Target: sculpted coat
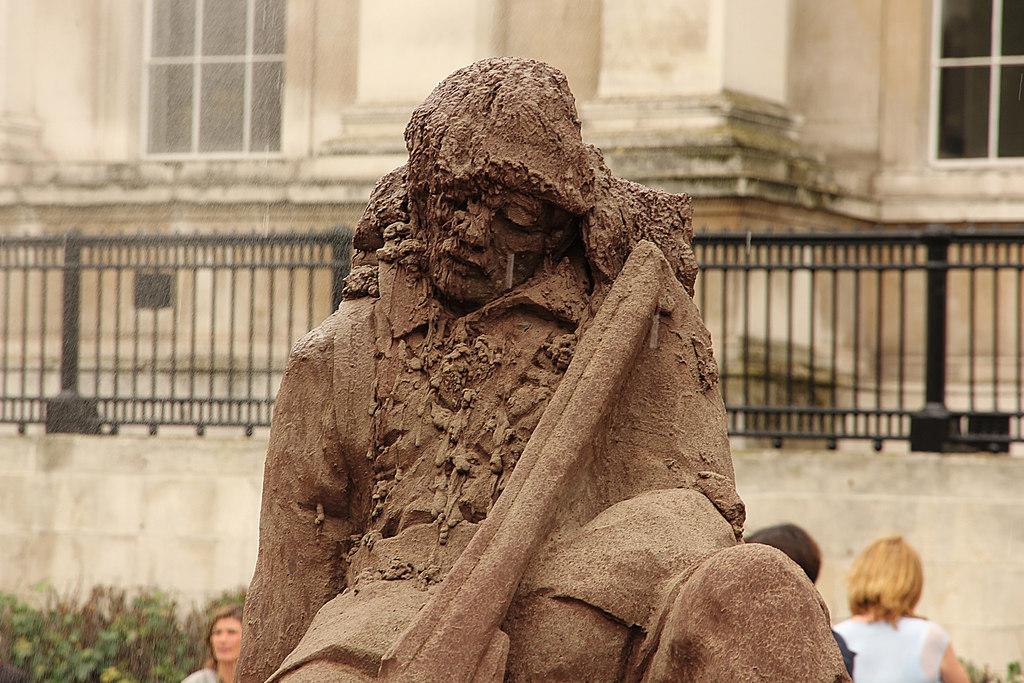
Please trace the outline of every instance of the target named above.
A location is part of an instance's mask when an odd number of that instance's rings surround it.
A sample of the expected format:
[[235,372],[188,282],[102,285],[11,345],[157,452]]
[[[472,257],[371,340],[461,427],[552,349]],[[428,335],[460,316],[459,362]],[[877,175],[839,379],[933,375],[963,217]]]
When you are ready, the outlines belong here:
[[571,94],[561,73],[537,61],[503,58],[478,62],[447,77],[414,113],[406,132],[409,162],[380,180],[356,232],[357,261],[339,310],[295,345],[277,398],[266,465],[257,566],[247,598],[240,669],[242,681],[474,680],[659,681],[848,680],[829,630],[827,610],[799,568],[772,547],[742,545],[743,506],[736,492],[711,339],[691,298],[696,274],[688,197],[661,193],[611,176],[597,150],[584,144]]

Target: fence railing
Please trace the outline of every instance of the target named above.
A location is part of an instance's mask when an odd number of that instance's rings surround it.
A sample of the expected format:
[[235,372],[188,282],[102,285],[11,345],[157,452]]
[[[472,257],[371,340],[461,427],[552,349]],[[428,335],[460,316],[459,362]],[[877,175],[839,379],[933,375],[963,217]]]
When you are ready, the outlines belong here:
[[[934,225],[926,229],[815,233],[699,233],[694,244],[701,270],[695,298],[714,339],[731,435],[772,439],[818,438],[833,446],[839,439],[908,440],[915,449],[941,451],[964,449],[1006,450],[1011,442],[1024,440],[1024,227],[956,231]],[[49,432],[116,433],[122,425],[192,426],[200,433],[212,426],[242,427],[248,432],[269,424],[273,402],[291,344],[335,309],[350,262],[351,231],[341,230],[301,234],[152,236],[66,236],[0,239],[0,424],[45,424]]]
[[772,438],[817,437],[832,445],[840,438],[871,439],[878,449],[886,439],[909,440],[914,450],[1007,450],[1010,442],[1023,440],[1024,366],[1024,228],[954,230],[938,225],[920,229],[819,233],[699,233],[694,244],[701,270],[696,300],[713,335],[732,435]]
[[21,432],[27,424],[42,423],[49,432],[116,433],[121,425],[148,425],[151,432],[164,425],[189,425],[201,433],[209,426],[241,426],[247,431],[269,424],[273,401],[292,343],[330,313],[340,300],[342,281],[351,263],[351,230],[338,229],[322,233],[254,235],[85,236],[70,232],[60,237],[2,238],[0,250],[0,422],[16,424]]

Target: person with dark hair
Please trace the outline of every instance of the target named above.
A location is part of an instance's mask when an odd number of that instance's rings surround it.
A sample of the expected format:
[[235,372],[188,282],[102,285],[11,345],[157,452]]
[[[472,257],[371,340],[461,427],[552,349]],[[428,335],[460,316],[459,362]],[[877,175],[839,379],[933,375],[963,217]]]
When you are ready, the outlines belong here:
[[772,546],[781,550],[802,568],[812,583],[816,583],[821,565],[821,554],[818,546],[810,535],[803,528],[791,523],[786,523],[761,529],[746,537],[747,543],[760,543]]
[[[791,523],[785,523],[761,529],[745,538],[747,543],[758,543],[772,546],[780,550],[801,567],[812,583],[816,583],[821,565],[821,555],[819,547],[810,535],[803,528]],[[853,676],[854,666],[854,657],[843,636],[833,629],[833,634],[842,655],[844,664],[848,672]]]
[[848,578],[848,601],[853,617],[836,625],[835,629],[844,636],[857,656],[857,675],[854,683],[969,683],[968,675],[954,653],[949,634],[938,624],[914,615],[914,609],[921,596],[923,585],[923,571],[919,555],[900,535],[875,540],[854,562]]
[[191,674],[182,681],[182,683],[233,683],[235,676],[235,670],[240,651],[243,609],[242,605],[225,605],[214,610],[207,629],[205,641],[206,654],[203,668]]

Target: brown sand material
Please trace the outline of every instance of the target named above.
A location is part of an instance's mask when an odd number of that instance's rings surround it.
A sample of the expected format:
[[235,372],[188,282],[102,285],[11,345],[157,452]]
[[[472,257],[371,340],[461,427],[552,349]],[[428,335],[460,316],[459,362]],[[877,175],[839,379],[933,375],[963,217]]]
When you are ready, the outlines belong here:
[[711,340],[690,297],[696,275],[688,197],[658,192],[611,176],[598,151],[582,142],[572,96],[562,74],[542,63],[502,57],[473,64],[445,79],[414,113],[406,131],[409,162],[380,180],[356,232],[359,256],[338,311],[295,345],[277,400],[266,466],[257,567],[247,599],[240,676],[242,681],[454,681],[547,680],[848,681],[828,626],[828,614],[810,582],[797,581],[787,558],[741,542],[744,511],[735,486]]

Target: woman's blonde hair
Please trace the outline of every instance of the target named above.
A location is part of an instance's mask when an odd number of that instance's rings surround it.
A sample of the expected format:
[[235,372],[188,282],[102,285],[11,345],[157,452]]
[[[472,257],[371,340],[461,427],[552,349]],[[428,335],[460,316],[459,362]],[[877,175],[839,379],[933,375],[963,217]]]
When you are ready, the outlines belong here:
[[203,668],[217,670],[217,662],[215,653],[212,642],[212,637],[214,629],[218,621],[225,618],[232,618],[242,622],[243,614],[243,605],[230,604],[232,605],[224,605],[215,609],[212,614],[207,628],[205,641],[206,651],[206,656]]
[[853,564],[848,579],[848,603],[853,615],[868,615],[875,621],[887,621],[895,625],[899,618],[910,615],[920,598],[923,586],[923,573],[919,554],[898,535],[877,540],[865,549]]

